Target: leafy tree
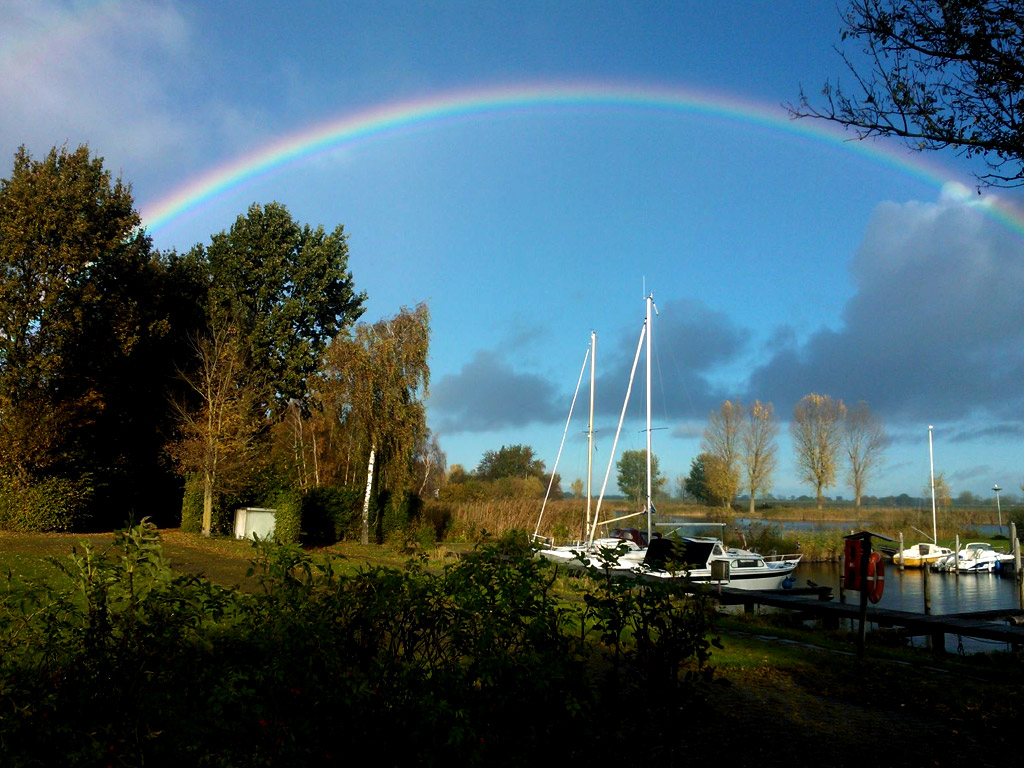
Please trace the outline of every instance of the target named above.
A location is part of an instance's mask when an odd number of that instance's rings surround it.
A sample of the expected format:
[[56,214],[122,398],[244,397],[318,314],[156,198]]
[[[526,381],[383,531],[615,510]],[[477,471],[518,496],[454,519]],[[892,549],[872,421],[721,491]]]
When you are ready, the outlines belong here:
[[159,438],[167,412],[164,389],[174,370],[170,342],[175,330],[166,310],[174,301],[165,295],[174,284],[169,263],[154,255],[133,205],[130,186],[111,176],[83,145],[76,150],[52,149],[43,160],[34,160],[24,148],[18,149],[10,178],[0,180],[0,472],[30,484],[46,477],[91,478],[98,492],[94,496],[95,525],[109,525],[101,516],[127,515],[137,492],[160,492]]
[[475,473],[480,479],[491,480],[507,477],[517,477],[522,478],[533,477],[542,478],[544,474],[544,462],[536,458],[532,447],[520,444],[503,446],[497,451],[486,451],[477,468]]
[[[945,472],[940,472],[934,476],[934,497],[937,508],[941,510],[946,510],[952,505],[952,491],[945,477]],[[931,477],[922,490],[925,500],[930,503],[932,496],[932,484]]]
[[421,479],[417,493],[421,497],[428,496],[437,496],[441,488],[444,484],[447,467],[447,457],[440,444],[437,435],[431,435],[428,429],[424,434],[414,458],[417,474]]
[[887,442],[887,437],[882,423],[865,402],[861,401],[847,411],[843,431],[843,446],[849,462],[847,479],[854,492],[855,507],[859,508],[866,483],[872,473],[884,460],[883,452]]
[[1017,0],[851,0],[843,16],[842,41],[855,41],[860,47],[858,54],[840,53],[855,85],[853,93],[827,81],[822,89],[823,106],[814,106],[802,91],[797,106],[789,106],[792,115],[822,118],[853,128],[862,137],[879,135],[903,138],[915,150],[953,149],[966,156],[983,156],[990,172],[980,177],[986,183],[1015,186],[1024,183],[1024,129],[1019,108],[1024,98],[1024,6]]
[[242,355],[239,340],[223,322],[207,337],[196,339],[196,354],[200,364],[195,372],[184,377],[202,405],[196,410],[182,403],[178,404],[182,438],[171,446],[171,451],[184,471],[198,474],[202,484],[203,496],[202,532],[204,536],[212,535],[214,496],[223,489],[225,478],[230,478],[233,470],[244,465],[260,425],[253,415],[250,389],[241,386]]
[[740,439],[745,412],[742,403],[725,400],[718,410],[711,412],[702,443],[702,451],[707,457],[704,463],[705,479],[711,492],[714,496],[723,500],[723,505],[728,505],[736,495],[739,487],[741,450]]
[[707,505],[712,506],[720,504],[721,500],[712,493],[707,483],[705,465],[709,457],[706,453],[700,453],[692,460],[690,471],[684,482],[684,489],[687,494],[697,500]]
[[741,454],[740,461],[746,480],[746,486],[750,492],[749,511],[752,516],[755,509],[755,499],[758,492],[765,492],[771,488],[771,477],[776,465],[778,423],[771,403],[762,404],[758,399],[747,412],[745,420],[741,427],[740,438]]
[[[624,495],[633,502],[638,510],[644,509],[647,492],[647,451],[642,449],[624,451],[616,465],[617,471],[617,485]],[[660,475],[658,457],[651,454],[651,488],[652,496],[658,496],[667,479]]]
[[429,385],[429,310],[425,304],[420,304],[413,310],[404,308],[395,316],[370,324],[360,323],[351,333],[338,335],[328,349],[321,395],[362,439],[367,468],[362,525],[362,543],[368,543],[370,502],[378,473],[385,478],[383,486],[392,491],[407,488],[410,483],[416,449],[426,432],[424,399]]
[[265,413],[280,414],[293,399],[305,403],[310,377],[318,370],[328,341],[351,326],[364,312],[365,293],[355,293],[352,276],[348,269],[348,247],[342,225],[327,234],[323,227],[300,226],[281,203],[272,203],[265,206],[252,205],[245,216],[239,216],[229,231],[214,235],[208,248],[197,247],[197,256],[206,260],[210,274],[209,307],[211,324],[225,322],[238,333],[244,355],[246,384],[257,393],[256,404]]
[[835,400],[829,396],[812,393],[802,398],[795,407],[790,426],[800,477],[815,487],[818,510],[823,507],[823,490],[834,485],[842,434],[841,430],[846,408],[841,400]]

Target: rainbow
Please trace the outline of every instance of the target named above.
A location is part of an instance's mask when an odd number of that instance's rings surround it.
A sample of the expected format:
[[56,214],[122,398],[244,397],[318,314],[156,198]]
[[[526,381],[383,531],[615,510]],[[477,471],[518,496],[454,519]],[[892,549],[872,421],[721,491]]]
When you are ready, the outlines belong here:
[[[543,84],[456,91],[388,104],[345,115],[289,135],[195,177],[160,200],[141,208],[144,227],[153,235],[181,217],[255,179],[321,154],[354,147],[365,142],[380,141],[418,127],[470,119],[482,116],[540,109],[611,109],[705,115],[837,145],[937,187],[956,180],[928,163],[921,155],[903,149],[897,141],[851,141],[852,135],[820,120],[791,120],[782,109],[692,90],[634,85],[572,84]],[[989,204],[986,212],[1019,233],[1024,234],[1024,214],[1001,204]]]

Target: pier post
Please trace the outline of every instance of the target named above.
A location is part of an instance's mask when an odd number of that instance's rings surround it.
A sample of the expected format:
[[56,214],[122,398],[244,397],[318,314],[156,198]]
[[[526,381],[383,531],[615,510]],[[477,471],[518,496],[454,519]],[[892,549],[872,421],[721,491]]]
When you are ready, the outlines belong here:
[[953,562],[955,578],[958,582],[959,574],[959,562],[960,540],[958,532],[955,537],[954,558]]
[[839,571],[840,575],[839,584],[839,602],[844,605],[846,601],[845,586],[843,575],[845,573],[844,566],[844,561],[845,557],[844,554],[839,554]]
[[902,531],[899,534],[899,563],[898,570],[902,573],[904,570],[904,558],[903,554],[904,550],[904,539]]
[[1024,576],[1021,569],[1021,551],[1020,542],[1016,535],[1015,526],[1012,522],[1011,527],[1014,535],[1012,540],[1013,544],[1014,562],[1014,577],[1017,590],[1018,602],[1019,606],[1024,610]]

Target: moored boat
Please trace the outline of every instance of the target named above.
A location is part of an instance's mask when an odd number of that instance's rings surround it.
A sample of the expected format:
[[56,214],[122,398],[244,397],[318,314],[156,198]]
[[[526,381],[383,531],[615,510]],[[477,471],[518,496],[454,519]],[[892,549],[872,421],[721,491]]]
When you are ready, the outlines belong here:
[[1000,571],[1004,565],[1013,561],[1013,555],[997,551],[987,542],[973,542],[968,544],[958,553],[957,562],[957,569],[963,573],[990,573]]
[[939,546],[930,542],[924,542],[916,544],[897,553],[893,557],[894,563],[899,564],[906,568],[921,568],[936,563],[953,554],[953,549]]
[[754,590],[781,589],[792,583],[792,575],[803,555],[766,556],[744,549],[726,547],[717,537],[659,537],[651,542],[643,562],[636,570],[637,577],[646,580],[686,580],[693,583],[702,583]]

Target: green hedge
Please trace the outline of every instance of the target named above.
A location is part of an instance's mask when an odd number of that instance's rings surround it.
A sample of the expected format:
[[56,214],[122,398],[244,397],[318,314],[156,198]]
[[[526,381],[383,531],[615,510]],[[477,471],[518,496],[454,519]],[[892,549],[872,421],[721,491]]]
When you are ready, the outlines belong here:
[[84,475],[77,478],[50,477],[33,480],[0,476],[0,529],[37,532],[68,531],[85,528],[94,491],[90,476]]

